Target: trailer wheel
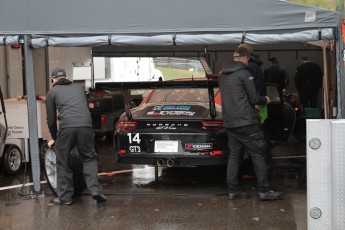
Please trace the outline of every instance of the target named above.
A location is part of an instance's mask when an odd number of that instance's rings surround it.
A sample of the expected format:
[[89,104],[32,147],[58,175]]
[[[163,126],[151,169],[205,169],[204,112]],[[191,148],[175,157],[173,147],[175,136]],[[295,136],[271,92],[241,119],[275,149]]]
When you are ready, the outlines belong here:
[[15,145],[6,145],[4,149],[4,151],[1,163],[2,167],[4,173],[8,175],[13,175],[15,174],[21,169],[23,161],[22,157],[22,153],[20,149]]
[[[54,195],[56,196],[57,181],[56,162],[56,155],[53,149],[47,147],[46,142],[41,149],[41,158],[42,156],[41,162],[44,162],[44,167],[43,167],[45,178],[46,176],[48,186]],[[74,148],[71,153],[69,163],[70,161],[70,166],[73,172],[74,197],[78,195],[86,188],[86,184],[83,172],[83,163],[79,155],[77,148]]]

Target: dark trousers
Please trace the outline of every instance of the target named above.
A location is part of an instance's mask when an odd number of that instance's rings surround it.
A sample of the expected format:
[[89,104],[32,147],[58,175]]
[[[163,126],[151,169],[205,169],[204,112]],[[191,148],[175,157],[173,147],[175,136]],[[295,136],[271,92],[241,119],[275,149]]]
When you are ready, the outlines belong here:
[[303,106],[303,108],[315,108],[319,107],[317,105],[318,91],[299,91],[299,96],[300,102]]
[[54,149],[56,153],[57,171],[57,194],[60,200],[66,202],[71,201],[72,197],[74,193],[73,178],[73,172],[69,164],[69,156],[72,150],[76,145],[78,148],[79,154],[83,162],[83,171],[86,183],[88,188],[92,194],[100,193],[101,187],[99,184],[97,175],[98,173],[98,161],[97,154],[95,150],[93,134],[93,129],[89,127],[77,127],[75,128],[63,128],[59,130],[58,137]]
[[227,128],[228,141],[228,145],[230,153],[228,162],[227,173],[227,180],[229,192],[235,192],[239,191],[239,169],[243,159],[243,146],[247,149],[250,155],[253,162],[255,172],[258,184],[258,188],[259,192],[264,192],[268,191],[270,187],[267,175],[267,168],[265,160],[267,147],[266,146],[266,141],[264,136],[260,129],[259,125],[250,125],[248,126],[239,127],[233,128]]

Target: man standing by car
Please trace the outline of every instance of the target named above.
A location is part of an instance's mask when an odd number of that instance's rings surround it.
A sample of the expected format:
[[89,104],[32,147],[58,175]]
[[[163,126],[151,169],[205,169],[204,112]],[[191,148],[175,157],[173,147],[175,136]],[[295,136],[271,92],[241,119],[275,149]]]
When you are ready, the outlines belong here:
[[267,175],[267,167],[265,161],[266,142],[263,134],[260,129],[257,112],[254,105],[263,105],[271,102],[267,96],[260,96],[255,87],[254,79],[247,65],[250,57],[249,51],[244,47],[238,47],[234,53],[234,61],[224,63],[222,69],[219,79],[219,85],[221,93],[222,105],[222,110],[224,125],[227,129],[228,141],[228,145],[230,153],[227,170],[227,180],[229,192],[228,199],[232,200],[237,199],[241,199],[249,197],[246,192],[240,191],[238,175],[240,165],[243,158],[243,145],[247,149],[252,159],[258,184],[259,196],[261,200],[276,200],[282,198],[282,193],[271,190]]
[[323,73],[320,66],[316,63],[310,62],[307,56],[302,56],[300,59],[301,64],[296,68],[295,79],[295,84],[299,94],[299,98],[304,108],[317,108],[317,102],[318,94],[322,86]]
[[284,88],[285,89],[287,82],[287,73],[279,66],[278,61],[275,57],[271,57],[270,59],[269,57],[270,67],[264,70],[264,75],[266,84],[267,83],[271,83],[277,85],[279,91],[282,92]]
[[[97,154],[94,147],[93,131],[92,122],[84,90],[78,85],[72,82],[67,79],[65,70],[61,68],[57,68],[52,73],[52,79],[53,87],[47,94],[46,98],[47,122],[52,139],[48,143],[48,147],[52,147],[55,143],[54,150],[56,152],[57,184],[56,192],[58,197],[53,200],[55,204],[72,205],[72,197],[74,193],[73,178],[73,174],[72,170],[69,166],[68,161],[71,150],[77,145],[83,163],[83,170],[86,183],[88,188],[91,192],[93,198],[99,203],[106,202],[106,197],[101,192],[101,186],[98,181],[97,175],[98,171],[98,167]],[[57,128],[57,120],[59,123],[59,131]]]

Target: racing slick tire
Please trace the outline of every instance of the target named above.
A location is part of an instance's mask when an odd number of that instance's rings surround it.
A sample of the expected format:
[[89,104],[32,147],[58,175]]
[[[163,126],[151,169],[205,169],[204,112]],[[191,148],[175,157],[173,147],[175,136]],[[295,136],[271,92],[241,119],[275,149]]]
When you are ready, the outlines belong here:
[[[52,193],[56,196],[57,181],[56,164],[56,155],[53,148],[48,148],[47,142],[42,145],[41,152],[41,161],[43,164],[43,169],[45,177],[46,177],[48,186]],[[79,155],[77,148],[74,148],[71,152],[69,161],[69,165],[73,172],[73,174],[74,196],[78,196],[81,192],[85,190],[86,184],[83,172],[83,163]]]

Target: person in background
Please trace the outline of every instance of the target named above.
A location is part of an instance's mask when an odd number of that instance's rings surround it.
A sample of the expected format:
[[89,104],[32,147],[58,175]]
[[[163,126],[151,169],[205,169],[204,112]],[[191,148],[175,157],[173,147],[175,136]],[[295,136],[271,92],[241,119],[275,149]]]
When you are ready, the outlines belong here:
[[264,70],[264,75],[266,84],[267,83],[271,83],[277,85],[279,91],[282,91],[286,86],[287,82],[287,78],[286,71],[285,71],[280,67],[278,62],[276,58],[275,57],[271,57],[270,59],[269,57],[270,67]]
[[[72,205],[72,197],[74,194],[73,177],[73,173],[68,163],[70,152],[76,145],[83,160],[83,170],[86,183],[88,188],[91,192],[93,198],[99,203],[105,202],[107,199],[101,192],[101,186],[98,181],[98,160],[94,144],[94,134],[91,117],[88,107],[86,97],[83,88],[67,79],[65,70],[61,68],[56,68],[52,73],[52,79],[53,87],[47,94],[46,99],[47,121],[48,126],[52,139],[47,143],[50,148],[55,144],[54,149],[56,153],[57,183],[57,187],[56,192],[58,197],[54,198],[53,202],[57,204],[68,205]],[[57,120],[59,123],[59,131],[57,127]]]
[[274,200],[281,199],[283,194],[280,192],[271,191],[267,175],[267,168],[265,160],[266,150],[266,142],[263,134],[260,129],[257,110],[254,105],[263,105],[271,102],[267,96],[260,96],[255,87],[254,78],[247,65],[250,58],[250,53],[246,48],[239,46],[234,53],[234,61],[224,63],[219,78],[219,87],[221,92],[222,106],[222,110],[224,125],[227,131],[229,152],[230,151],[227,169],[228,200],[241,199],[249,197],[247,193],[240,190],[239,183],[239,170],[243,157],[243,146],[245,146],[249,153],[253,162],[258,185],[259,198],[262,200]]
[[295,85],[298,92],[300,101],[304,108],[318,108],[317,101],[318,95],[320,91],[322,86],[323,74],[321,67],[317,64],[310,61],[307,56],[302,56],[300,59],[301,66],[300,64],[296,69],[295,78]]
[[263,62],[258,54],[253,53],[254,49],[253,46],[247,43],[243,43],[238,46],[246,48],[250,53],[250,58],[248,64],[248,66],[251,72],[253,77],[254,77],[256,90],[258,91],[260,96],[267,96],[265,82],[264,75],[261,67],[263,64]]

